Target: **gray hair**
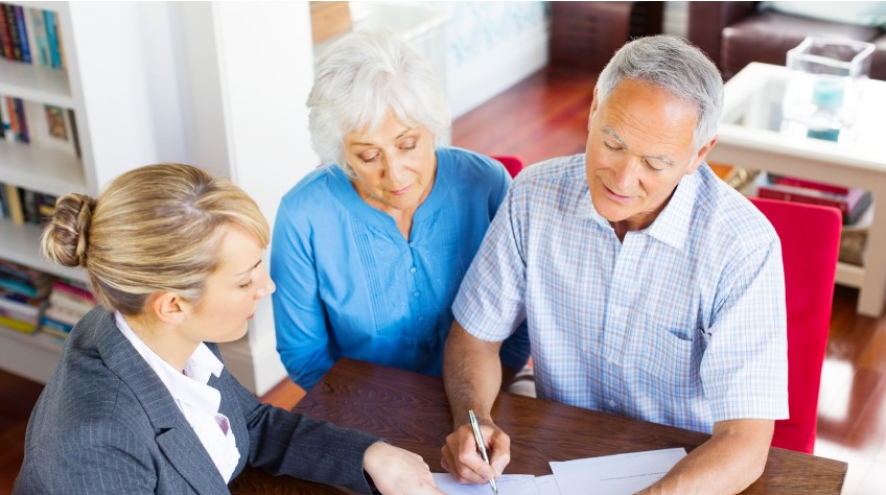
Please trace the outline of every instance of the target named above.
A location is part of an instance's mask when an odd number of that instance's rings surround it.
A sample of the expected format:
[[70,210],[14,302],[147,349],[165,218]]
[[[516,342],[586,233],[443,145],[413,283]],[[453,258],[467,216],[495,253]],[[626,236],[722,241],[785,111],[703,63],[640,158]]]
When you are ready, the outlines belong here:
[[698,121],[693,136],[693,145],[698,149],[716,136],[723,105],[723,80],[718,70],[701,50],[678,37],[661,35],[636,39],[619,49],[601,73],[597,82],[598,105],[603,102],[623,79],[639,80],[659,86],[679,98],[695,104],[698,110]]
[[448,100],[440,83],[435,67],[421,56],[391,29],[377,29],[350,33],[327,48],[319,58],[314,84],[307,101],[309,112],[309,128],[314,149],[324,164],[337,163],[348,176],[353,178],[353,170],[345,161],[344,136],[351,132],[366,129],[373,133],[391,111],[409,127],[424,125],[437,140],[445,134],[451,123],[451,115]]

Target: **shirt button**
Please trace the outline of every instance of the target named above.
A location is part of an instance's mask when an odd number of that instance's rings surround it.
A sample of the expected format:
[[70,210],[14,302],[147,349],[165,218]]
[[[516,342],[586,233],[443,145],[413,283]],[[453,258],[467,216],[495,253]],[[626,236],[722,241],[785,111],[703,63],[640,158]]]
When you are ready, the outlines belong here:
[[423,322],[424,321],[424,317],[421,317],[421,315],[418,319],[419,322]]
[[611,408],[615,408],[616,406],[616,402],[613,400],[608,400],[608,404]]
[[417,291],[413,293],[413,296],[417,298],[420,296],[420,293]]
[[411,267],[410,270],[411,273],[415,273],[416,272],[416,268],[415,267]]

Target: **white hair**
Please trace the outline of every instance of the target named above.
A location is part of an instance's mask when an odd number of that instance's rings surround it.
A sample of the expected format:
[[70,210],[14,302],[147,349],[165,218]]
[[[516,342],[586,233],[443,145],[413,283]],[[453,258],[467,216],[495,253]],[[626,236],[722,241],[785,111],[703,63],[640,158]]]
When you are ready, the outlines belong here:
[[693,136],[693,145],[697,149],[715,137],[723,105],[723,80],[718,70],[700,49],[677,37],[660,35],[636,39],[619,49],[601,73],[597,82],[598,105],[603,102],[623,79],[629,79],[647,82],[663,88],[678,98],[694,103],[698,110],[698,120]]
[[356,131],[375,132],[391,111],[406,125],[412,127],[424,125],[436,139],[445,134],[451,123],[450,108],[435,67],[423,58],[394,32],[388,29],[377,29],[350,33],[327,48],[318,61],[314,84],[307,101],[309,112],[309,127],[313,148],[324,164],[337,163],[349,177],[353,177],[353,171],[344,156],[344,135]]

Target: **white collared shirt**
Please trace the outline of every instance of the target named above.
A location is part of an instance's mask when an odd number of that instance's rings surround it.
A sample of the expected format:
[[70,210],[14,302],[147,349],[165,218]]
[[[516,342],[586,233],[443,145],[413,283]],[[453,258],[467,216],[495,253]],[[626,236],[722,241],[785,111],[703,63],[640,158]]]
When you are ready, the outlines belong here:
[[116,325],[155,372],[166,387],[211,458],[225,482],[229,482],[238,463],[240,456],[228,418],[219,412],[221,397],[220,391],[208,385],[211,374],[219,377],[225,365],[202,342],[186,363],[183,372],[178,371],[161,358],[142,341],[134,332],[119,312],[115,312]]
[[594,208],[589,188],[584,154],[557,158],[527,168],[515,179],[461,285],[452,307],[454,318],[475,338],[499,342],[510,336],[521,321],[528,321],[538,398],[708,433],[716,422],[744,418],[779,419],[788,417],[787,352],[784,273],[778,236],[761,212],[702,164],[695,173],[683,176],[671,198],[648,228],[628,232],[621,241],[610,223]]

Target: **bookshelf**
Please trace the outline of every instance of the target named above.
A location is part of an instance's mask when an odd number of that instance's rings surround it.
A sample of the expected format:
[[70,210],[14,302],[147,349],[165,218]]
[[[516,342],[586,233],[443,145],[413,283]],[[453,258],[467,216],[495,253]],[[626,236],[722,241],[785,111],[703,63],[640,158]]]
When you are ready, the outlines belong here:
[[[0,140],[0,181],[47,194],[79,192],[97,196],[107,183],[124,172],[149,163],[177,162],[199,165],[238,184],[256,200],[272,227],[280,197],[319,161],[310,149],[305,102],[314,75],[308,3],[57,2],[10,1],[4,3],[56,12],[65,51],[66,71],[56,71],[0,59],[0,94],[74,110],[82,158],[55,151]],[[262,300],[245,338],[221,346],[227,368],[252,392],[261,395],[286,376],[275,349],[273,317],[270,300]],[[0,328],[0,368],[43,383],[51,376],[62,346],[55,337],[39,333],[28,335]],[[0,219],[0,257],[55,274],[85,281],[85,271],[48,265],[38,254],[40,228]]]
[[[133,83],[131,74],[145,71],[142,62],[131,57],[107,58],[120,55],[119,50],[137,52],[140,41],[127,33],[126,16],[122,16],[117,23],[107,21],[116,14],[136,14],[135,10],[111,6],[104,14],[95,6],[71,4],[64,2],[32,2],[11,0],[2,3],[28,8],[53,11],[57,19],[58,34],[64,47],[65,69],[56,69],[0,59],[0,94],[42,105],[52,105],[73,111],[81,156],[30,144],[0,140],[0,182],[45,194],[59,195],[75,191],[96,196],[107,181],[134,166],[160,161],[153,148],[156,136],[150,132],[133,132],[134,129],[149,129],[150,113],[141,111],[139,103],[149,96]],[[3,328],[0,332],[0,367],[38,382],[45,382],[49,377],[61,352],[63,340],[43,333],[23,334]],[[86,271],[49,264],[39,254],[40,226],[27,224],[19,226],[8,219],[0,219],[0,257],[59,276],[86,281]]]

